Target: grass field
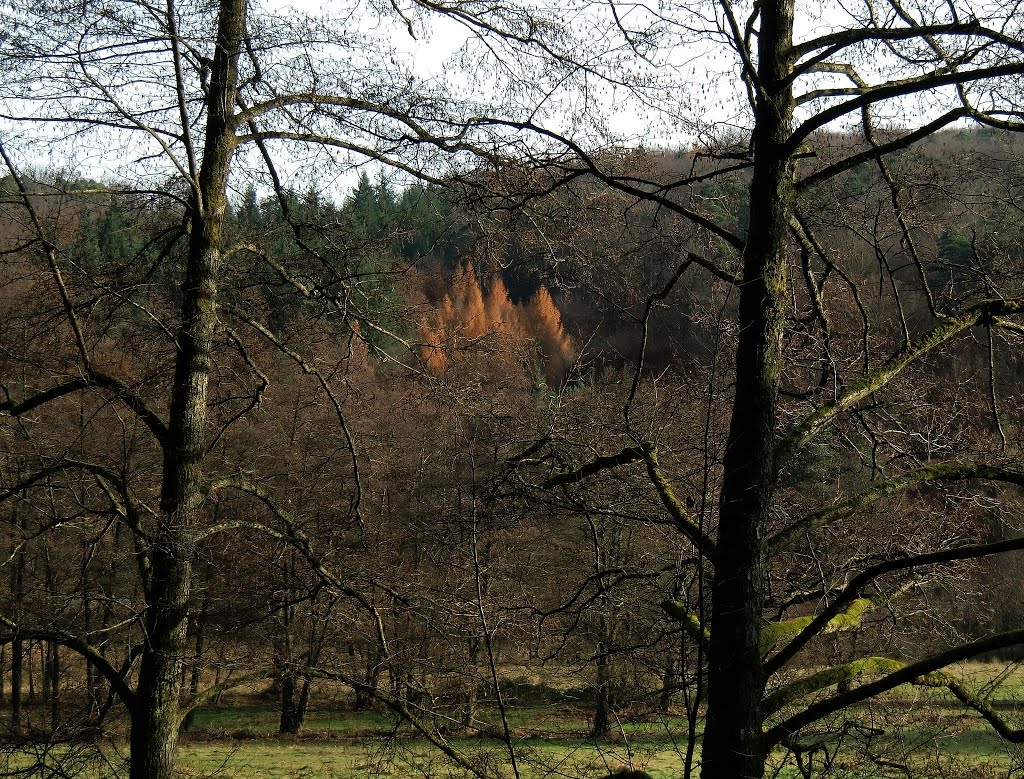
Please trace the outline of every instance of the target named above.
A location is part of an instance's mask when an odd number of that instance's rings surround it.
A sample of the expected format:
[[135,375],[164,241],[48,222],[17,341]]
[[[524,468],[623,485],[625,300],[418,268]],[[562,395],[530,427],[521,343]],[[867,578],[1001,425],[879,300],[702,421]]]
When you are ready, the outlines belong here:
[[[355,779],[359,777],[462,777],[468,772],[394,717],[383,711],[355,712],[325,694],[314,696],[302,736],[279,736],[277,706],[254,694],[239,694],[220,705],[199,709],[180,747],[179,768],[182,777],[223,777],[227,779]],[[843,739],[817,755],[814,775],[864,779],[893,776],[918,778],[977,779],[1024,777],[1024,757],[1018,747],[1003,740],[986,722],[967,712],[947,691],[907,686],[885,699],[845,713],[844,721],[852,725]],[[599,777],[623,767],[643,769],[656,779],[680,779],[687,739],[685,718],[638,711],[623,712],[614,738],[597,743],[587,737],[589,711],[584,705],[536,702],[515,707],[509,716],[515,755],[515,770],[506,744],[496,739],[449,735],[449,744],[466,762],[489,769],[487,774],[528,779]],[[989,701],[1014,728],[1024,726],[1016,708],[1024,699],[1024,671],[1016,667],[1001,675],[994,666],[970,663],[957,671],[973,689],[987,691]],[[795,779],[801,776],[791,756],[780,751],[773,755],[773,777]],[[123,759],[123,736],[115,730],[102,748],[112,767]],[[8,775],[25,766],[29,755],[8,753],[6,765]],[[89,779],[115,775],[113,770],[93,761],[84,773]],[[499,730],[496,711],[481,713],[495,731]],[[57,747],[49,760],[73,762]],[[0,756],[0,776],[5,764]]]
[[[182,751],[183,774],[196,777],[214,774],[251,779],[266,779],[297,776],[336,779],[371,776],[456,776],[466,773],[409,728],[386,714],[331,711],[311,711],[301,737],[277,737],[277,710],[268,705],[212,707],[199,712]],[[580,709],[536,705],[511,712],[509,722],[513,729],[517,766],[523,777],[571,776],[599,776],[624,766],[643,768],[657,778],[678,775],[685,743],[685,721],[677,716],[621,721],[617,738],[599,744],[587,739],[587,711]],[[467,737],[449,739],[454,748],[474,763],[501,767],[510,776],[514,775],[507,746],[493,740]],[[495,716],[491,711],[483,713],[489,720]]]

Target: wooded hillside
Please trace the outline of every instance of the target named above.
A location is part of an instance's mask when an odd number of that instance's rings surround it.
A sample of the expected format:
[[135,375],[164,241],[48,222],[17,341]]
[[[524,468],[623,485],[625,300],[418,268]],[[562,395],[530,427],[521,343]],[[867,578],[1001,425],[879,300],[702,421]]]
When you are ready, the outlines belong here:
[[[6,1],[0,29],[0,153],[5,169],[0,206],[0,545],[0,640],[7,774],[126,774],[133,779],[172,779],[196,721],[227,700],[265,693],[283,734],[299,734],[318,701],[388,721],[426,754],[415,770],[499,779],[637,769],[629,728],[660,723],[676,775],[731,779],[783,775],[953,775],[934,722],[1023,742],[1011,698],[996,696],[1013,669],[993,664],[968,677],[963,662],[1015,657],[1024,639],[1018,603],[1022,296],[1019,233],[1024,32],[1015,6],[857,2],[825,11],[786,0],[659,5],[423,2],[335,5],[318,15],[240,0]],[[571,769],[537,759],[522,722],[573,702],[576,742],[597,750],[620,739],[629,759]],[[398,43],[455,24],[465,42],[440,70]],[[632,111],[647,125],[617,132],[619,115]],[[1012,776],[1022,764],[1011,748],[998,765]],[[660,151],[658,135],[686,140]]]

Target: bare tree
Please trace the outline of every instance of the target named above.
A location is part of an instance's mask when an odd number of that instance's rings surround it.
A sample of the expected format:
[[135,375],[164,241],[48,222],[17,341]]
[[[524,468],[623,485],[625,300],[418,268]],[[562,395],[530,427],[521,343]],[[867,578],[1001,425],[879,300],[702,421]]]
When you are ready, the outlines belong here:
[[[702,269],[733,290],[735,305],[722,307],[737,333],[730,418],[719,480],[712,477],[713,522],[679,497],[663,442],[629,418],[632,398],[625,405],[625,424],[634,440],[548,479],[549,484],[568,484],[607,469],[643,463],[685,541],[702,557],[710,614],[668,606],[706,644],[709,684],[701,763],[704,777],[761,777],[771,750],[782,743],[803,759],[823,743],[802,733],[810,724],[905,682],[946,687],[1010,740],[1020,736],[942,668],[1024,638],[1018,629],[946,646],[929,655],[850,659],[814,676],[800,673],[800,653],[829,634],[865,627],[864,614],[908,591],[905,573],[1016,550],[1024,539],[979,543],[966,517],[954,534],[928,536],[922,518],[903,508],[896,543],[882,542],[865,519],[856,547],[827,547],[827,535],[853,533],[853,522],[897,496],[905,500],[990,481],[1020,486],[1021,473],[1012,454],[1017,446],[999,421],[998,402],[989,424],[997,446],[964,429],[960,447],[906,447],[895,439],[939,440],[927,421],[952,399],[965,400],[950,368],[968,352],[971,334],[996,344],[1001,330],[1016,344],[1022,302],[1014,278],[937,290],[942,259],[921,223],[920,189],[899,155],[944,129],[971,123],[1011,132],[1020,129],[1016,84],[1023,68],[1020,24],[1010,7],[907,6],[898,2],[845,6],[826,20],[790,1],[679,6],[650,21],[651,29],[707,41],[729,65],[717,83],[723,89],[735,72],[734,117],[718,125],[690,116],[708,145],[695,148],[689,171],[625,174],[565,134],[557,136],[571,158],[556,169],[578,180],[589,177],[692,222],[697,233],[679,246],[676,273],[651,291],[642,328],[683,277]],[[742,182],[747,191],[739,215],[723,214],[701,195],[709,181]],[[824,549],[845,560],[814,589],[786,588],[803,563],[819,560]],[[833,194],[855,175],[868,176],[874,189],[866,198],[866,224],[845,201],[828,206]],[[822,491],[815,461],[829,447],[836,448],[838,491]],[[994,394],[983,372],[972,380],[969,398],[979,411]],[[884,284],[876,293],[866,282],[869,261]],[[826,225],[845,216],[843,234]]]
[[[382,160],[423,177],[426,151],[472,152],[495,165],[472,176],[523,202],[569,181],[594,180],[693,223],[698,240],[681,242],[675,270],[658,281],[641,307],[641,368],[650,316],[687,274],[702,269],[731,291],[736,340],[733,396],[720,477],[705,480],[695,512],[680,496],[656,427],[633,417],[641,370],[623,402],[623,448],[547,478],[547,488],[577,483],[603,469],[635,465],[694,557],[711,605],[678,614],[709,660],[708,714],[702,756],[704,777],[759,777],[775,744],[806,752],[800,733],[810,723],[904,681],[946,685],[989,720],[999,718],[939,670],[955,660],[1022,640],[1019,631],[1006,632],[908,662],[892,658],[870,664],[878,679],[848,686],[866,666],[847,663],[789,684],[782,674],[812,640],[852,625],[875,603],[861,592],[887,575],[1017,549],[1022,541],[950,545],[930,551],[889,547],[824,582],[819,598],[774,602],[771,571],[805,539],[897,494],[953,482],[1022,480],[1015,466],[998,458],[908,457],[886,468],[869,467],[871,481],[793,517],[780,506],[803,474],[812,444],[897,386],[900,379],[976,327],[1013,331],[1022,306],[1016,290],[991,285],[940,306],[893,156],[957,121],[1017,130],[1014,81],[1023,71],[1018,23],[1011,9],[908,8],[898,2],[843,11],[842,20],[821,31],[799,16],[795,0],[678,6],[638,19],[607,10],[623,46],[595,65],[565,56],[553,31],[525,10],[422,3],[463,23],[474,34],[504,33],[494,45],[551,63],[588,83],[600,77],[656,108],[671,100],[659,89],[655,42],[718,46],[726,54],[740,132],[681,118],[707,145],[694,154],[690,172],[635,175],[594,150],[590,127],[545,128],[540,119],[559,101],[518,96],[508,117],[483,119],[467,104],[465,117],[389,63],[388,51],[369,69],[344,45],[349,33],[326,21],[253,12],[244,0],[214,4],[125,2],[110,6],[14,3],[0,42],[8,149],[44,140],[51,155],[67,149],[104,156],[115,143],[138,181],[176,217],[150,251],[145,284],[164,272],[178,293],[157,302],[130,288],[107,288],[71,262],[43,207],[48,197],[21,178],[16,208],[25,227],[8,248],[38,251],[34,271],[60,312],[53,367],[41,372],[11,370],[2,407],[13,428],[44,412],[57,440],[76,425],[60,426],[62,404],[81,394],[116,413],[134,456],[112,467],[48,444],[32,449],[2,495],[6,498],[72,473],[61,489],[93,516],[113,515],[129,529],[144,602],[135,683],[79,634],[32,629],[6,614],[7,641],[53,640],[87,657],[127,705],[132,719],[132,777],[171,776],[180,714],[179,698],[196,545],[228,527],[211,526],[204,505],[231,492],[260,506],[318,576],[374,614],[373,606],[321,563],[290,513],[238,463],[210,459],[216,443],[259,406],[267,385],[251,344],[274,347],[315,383],[337,412],[353,523],[360,509],[359,455],[329,377],[240,301],[223,299],[230,272],[258,265],[299,300],[361,321],[360,334],[402,341],[373,319],[366,286],[292,213],[277,151],[302,148],[314,161]],[[822,239],[811,209],[830,182],[873,165],[879,172],[891,234],[868,242],[893,291],[874,301],[899,313],[874,322],[844,248]],[[244,156],[260,165],[259,181],[278,195],[302,259],[285,265],[256,245],[228,241],[227,218],[234,163]],[[109,317],[95,330],[94,303],[134,312],[156,336],[165,370],[133,373],[110,358]],[[710,207],[697,188],[706,181],[736,181],[747,187],[742,218]],[[523,176],[499,163],[499,153],[541,158],[543,174]],[[898,255],[915,277],[920,316],[907,316],[908,280],[885,265]],[[843,120],[857,125],[857,142],[842,148],[827,131]],[[526,88],[508,53],[496,80]],[[628,58],[647,76],[635,80],[613,70]],[[788,708],[807,692],[825,697],[793,714]],[[221,364],[243,377],[243,391],[231,392]],[[678,49],[666,48],[665,72],[676,70]],[[898,426],[909,431],[921,420],[908,413]],[[864,325],[844,330],[850,312]],[[868,436],[879,440],[880,425],[867,424]],[[879,340],[880,321],[894,329]],[[891,108],[900,122],[878,118]]]
[[[396,66],[386,43],[354,40],[342,13],[337,22],[251,8],[247,0],[210,4],[185,2],[153,3],[129,1],[111,6],[7,3],[0,50],[5,75],[3,157],[15,186],[6,211],[21,226],[4,249],[22,258],[46,300],[57,302],[53,360],[48,365],[5,369],[3,410],[9,425],[22,428],[26,454],[3,488],[7,501],[23,490],[56,483],[92,517],[112,516],[127,527],[141,585],[138,639],[119,668],[91,643],[97,632],[65,632],[24,622],[17,613],[4,613],[5,641],[50,640],[78,653],[96,668],[131,713],[131,777],[171,777],[182,711],[179,703],[197,545],[220,533],[207,508],[216,497],[232,491],[266,506],[276,505],[268,491],[248,478],[242,462],[225,463],[217,448],[258,409],[269,381],[256,360],[257,346],[279,350],[329,398],[346,452],[338,460],[347,481],[346,518],[355,522],[359,509],[358,455],[330,377],[320,371],[301,350],[282,341],[245,297],[225,300],[225,286],[248,268],[260,267],[294,296],[362,323],[381,338],[395,338],[374,320],[366,292],[366,274],[355,275],[342,248],[316,240],[289,203],[287,177],[275,159],[279,149],[304,150],[314,162],[339,166],[380,159],[408,170],[426,169],[418,148],[459,150],[465,143],[451,110]],[[134,257],[134,278],[84,266],[70,251],[52,204],[71,202],[59,183],[44,189],[25,178],[16,163],[37,148],[53,159],[93,158],[101,166],[124,166],[102,189],[114,198],[149,197],[150,206],[169,216],[162,232]],[[287,265],[258,246],[229,239],[230,190],[241,157],[263,169],[255,178],[277,194],[302,261]],[[80,442],[94,435],[67,416],[79,396],[79,410],[104,416],[131,446],[131,456],[117,460],[98,446],[60,446],[61,435]],[[140,335],[134,347],[110,337],[119,327]],[[40,425],[49,425],[45,445],[34,447]],[[301,546],[295,527],[276,533]],[[6,281],[18,284],[13,265]]]

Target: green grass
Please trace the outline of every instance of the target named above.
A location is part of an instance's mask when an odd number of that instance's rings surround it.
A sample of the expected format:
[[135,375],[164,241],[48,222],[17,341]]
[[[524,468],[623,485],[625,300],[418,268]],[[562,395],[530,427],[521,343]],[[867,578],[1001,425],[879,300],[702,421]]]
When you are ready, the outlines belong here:
[[[313,779],[355,779],[359,777],[462,777],[466,773],[406,728],[395,729],[395,720],[382,713],[313,713],[305,736],[298,738],[265,736],[263,740],[219,738],[213,741],[192,741],[184,743],[181,760],[184,775],[191,777],[217,775],[238,779],[274,779],[297,776]],[[597,777],[623,766],[641,767],[657,779],[679,779],[685,747],[685,722],[680,718],[650,718],[621,723],[615,739],[603,744],[586,739],[586,710],[580,709],[536,707],[517,711],[512,721],[519,770],[523,779],[554,777]],[[868,779],[902,775],[896,768],[888,773],[864,758],[866,750],[912,767],[914,777],[968,777],[1008,776],[1015,759],[998,735],[979,721],[946,712],[945,701],[930,702],[911,713],[905,700],[895,699],[883,710],[854,712],[884,727],[886,734],[872,738],[869,746],[848,744],[835,763],[835,776],[845,779]],[[469,761],[499,768],[503,776],[513,776],[507,750],[498,742],[472,738],[454,738],[451,745]],[[226,730],[261,721],[266,725],[276,724],[271,708],[226,707],[208,714],[208,722]],[[799,773],[791,762],[778,770],[779,779],[799,779]],[[772,757],[780,765],[786,756],[780,751]]]
[[[231,743],[184,744],[179,762],[183,776],[196,777],[216,775],[241,779],[283,779],[287,777],[314,777],[318,779],[351,779],[368,776],[423,777],[463,776],[465,771],[417,739],[375,740],[322,740],[239,741]],[[642,767],[657,779],[678,776],[680,755],[667,744],[649,745],[635,744],[628,749],[621,745],[598,745],[558,741],[529,741],[518,744],[517,758],[521,775],[527,779],[554,776],[596,776],[626,765]],[[511,776],[509,756],[502,746],[474,741],[453,741],[453,745],[473,763],[503,767],[506,774]]]
[[[235,704],[198,709],[194,714],[189,738],[233,738],[240,735],[244,738],[264,737],[277,735],[280,714],[279,709],[273,704],[258,703],[254,704]],[[394,718],[375,712],[362,712],[319,710],[314,709],[308,714],[304,726],[305,731],[328,736],[350,737],[368,733],[380,733],[393,727]]]
[[[372,776],[462,776],[465,772],[394,717],[384,712],[310,711],[300,737],[277,736],[277,708],[267,704],[233,705],[204,708],[196,712],[193,726],[182,742],[180,761],[183,776],[194,777],[217,775],[239,779],[272,779],[297,776],[336,779]],[[598,776],[623,766],[642,767],[658,779],[678,776],[685,735],[685,720],[675,717],[620,722],[614,740],[599,745],[587,739],[587,710],[561,706],[533,706],[510,711],[509,721],[515,741],[518,766],[524,779],[554,776]],[[470,761],[502,766],[506,775],[513,776],[507,747],[494,739],[452,738],[452,746]],[[486,711],[480,716],[495,733],[501,730],[497,712]]]
[[[182,739],[179,761],[181,777],[224,777],[228,779],[356,779],[360,777],[465,777],[467,772],[386,711],[352,711],[329,690],[317,690],[301,737],[278,736],[278,708],[253,690],[196,711],[192,728]],[[1024,776],[1024,759],[1016,746],[1006,744],[992,728],[964,708],[945,690],[907,686],[838,716],[883,731],[868,738],[863,733],[847,735],[835,760],[833,777],[847,779],[905,776],[907,771],[870,761],[871,755],[908,767],[915,778],[973,779]],[[636,712],[616,723],[612,740],[597,744],[587,737],[590,709],[585,702],[570,697],[522,695],[508,714],[521,779],[546,779],[550,777],[598,777],[625,765],[644,769],[657,779],[679,779],[685,749],[686,723],[683,718]],[[1024,672],[1020,667],[1001,677],[996,666],[973,663],[955,671],[972,689],[987,690],[990,702],[1015,726],[1024,725],[1013,709],[1024,697]],[[511,779],[513,774],[508,750],[499,740],[466,736],[452,731],[450,744],[465,760]],[[783,751],[773,754],[778,779],[799,779],[799,773]],[[123,758],[124,723],[115,727],[105,751],[114,759]],[[493,734],[502,730],[496,710],[483,710],[480,716]],[[84,779],[100,779],[111,774],[100,769],[85,772]]]
[[366,775],[370,752],[362,745],[355,743],[340,744],[327,742],[286,742],[264,741],[197,743],[183,745],[179,759],[179,772],[186,777],[218,776],[257,779],[276,777],[315,777],[319,779],[330,779]]

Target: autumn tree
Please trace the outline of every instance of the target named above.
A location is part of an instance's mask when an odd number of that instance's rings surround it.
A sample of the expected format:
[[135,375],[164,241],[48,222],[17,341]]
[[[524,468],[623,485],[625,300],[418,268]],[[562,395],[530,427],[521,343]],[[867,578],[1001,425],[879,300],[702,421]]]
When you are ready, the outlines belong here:
[[456,271],[449,290],[425,316],[420,326],[423,359],[431,372],[438,374],[454,359],[458,361],[460,354],[490,352],[496,362],[528,361],[525,370],[531,370],[533,362],[539,365],[549,386],[557,388],[564,383],[574,358],[574,350],[570,339],[563,326],[560,313],[549,291],[542,285],[529,300],[520,305],[513,303],[503,280],[498,275],[485,292],[472,263]]

